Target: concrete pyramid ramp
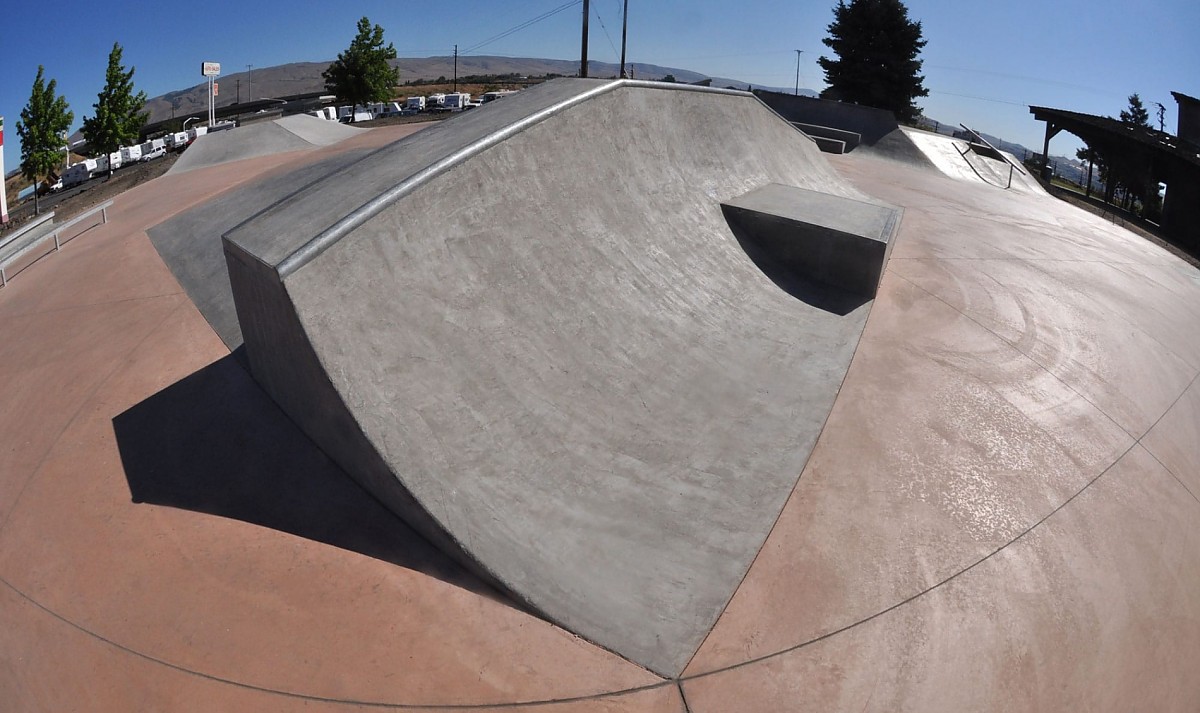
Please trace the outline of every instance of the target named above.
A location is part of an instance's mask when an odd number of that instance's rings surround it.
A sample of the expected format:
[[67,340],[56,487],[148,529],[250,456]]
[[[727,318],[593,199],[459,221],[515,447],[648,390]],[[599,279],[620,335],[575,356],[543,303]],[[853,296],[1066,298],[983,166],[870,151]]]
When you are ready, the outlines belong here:
[[296,115],[211,133],[198,137],[171,168],[168,174],[176,174],[232,161],[285,152],[311,149],[339,142],[363,130],[308,115]]
[[678,675],[705,637],[752,562],[804,466],[854,352],[871,303],[777,269],[722,213],[721,203],[772,183],[863,199],[835,176],[813,144],[749,94],[649,83],[558,80],[458,117],[382,149],[272,206],[225,237],[226,256],[251,371],[277,402],[350,474],[438,545],[503,587],[523,606],[662,675]]

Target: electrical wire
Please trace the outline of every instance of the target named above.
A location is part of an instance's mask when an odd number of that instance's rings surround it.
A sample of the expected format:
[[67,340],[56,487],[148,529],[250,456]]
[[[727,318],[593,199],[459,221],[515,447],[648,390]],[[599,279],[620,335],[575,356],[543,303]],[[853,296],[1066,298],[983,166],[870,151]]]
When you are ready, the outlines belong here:
[[466,54],[471,53],[487,45],[505,38],[513,34],[551,17],[565,10],[582,3],[582,0],[569,0],[569,1],[536,17],[521,23],[507,30],[482,41],[463,51],[461,54]]

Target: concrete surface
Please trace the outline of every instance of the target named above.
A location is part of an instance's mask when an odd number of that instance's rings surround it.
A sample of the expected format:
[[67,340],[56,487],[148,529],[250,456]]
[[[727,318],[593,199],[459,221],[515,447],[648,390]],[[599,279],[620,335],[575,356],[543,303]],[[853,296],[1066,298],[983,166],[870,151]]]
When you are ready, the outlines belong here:
[[206,134],[197,138],[170,169],[167,174],[177,174],[222,163],[330,145],[349,138],[362,131],[339,123],[301,115],[238,127],[233,129]]
[[[1010,166],[1008,162],[984,156],[970,150],[970,143],[965,140],[905,127],[901,131],[928,159],[939,171],[956,180],[974,183],[982,183],[996,188],[1045,195],[1045,191],[1037,181],[1028,171],[1018,168],[1012,168],[1010,184]],[[1009,154],[1003,154],[1019,167],[1020,161]]]
[[792,271],[816,282],[870,298],[874,297],[899,225],[901,211],[895,208],[772,183],[721,203],[726,216],[751,240]]
[[[313,144],[300,151],[285,152],[277,161],[281,167],[253,180],[230,182],[238,189],[229,190],[189,210],[177,214],[148,230],[148,235],[162,258],[191,299],[231,351],[240,347],[243,341],[235,307],[221,241],[222,235],[272,204],[328,175],[355,163],[381,146],[420,130],[428,124],[410,124],[377,131],[350,130],[351,139],[321,151]],[[305,154],[301,166],[295,166],[301,154]],[[299,117],[316,122],[324,121],[313,117]]]
[[356,711],[360,710],[671,711],[698,713],[737,711],[1194,711],[1200,690],[1194,671],[1200,658],[1200,383],[1200,272],[1122,229],[1048,198],[997,189],[870,157],[861,151],[828,159],[840,176],[905,213],[894,252],[842,389],[800,481],[738,590],[679,682],[662,679],[511,606],[419,539],[318,454],[241,369],[162,262],[144,231],[245,182],[314,154],[265,157],[157,179],[120,197],[108,223],[0,292],[0,684],[6,710]]
[[[345,169],[356,181],[328,178],[290,197],[234,231],[227,239],[231,278],[252,371],[275,399],[346,470],[419,530],[549,619],[660,674],[675,675],[686,664],[746,571],[802,467],[828,413],[867,315],[867,304],[836,313],[782,289],[756,267],[726,223],[720,203],[771,181],[855,193],[835,179],[813,144],[749,95],[671,88],[656,84],[556,81],[505,99],[502,112],[482,109],[388,147]],[[441,172],[316,252],[304,246],[356,203],[366,203],[474,138],[580,96],[586,99]],[[629,141],[597,151],[593,138],[611,125],[626,126]],[[617,188],[578,201],[597,182]],[[289,269],[290,256],[305,250],[308,261]],[[349,186],[373,186],[372,192],[347,195]],[[449,145],[442,156],[427,153],[441,140]]]

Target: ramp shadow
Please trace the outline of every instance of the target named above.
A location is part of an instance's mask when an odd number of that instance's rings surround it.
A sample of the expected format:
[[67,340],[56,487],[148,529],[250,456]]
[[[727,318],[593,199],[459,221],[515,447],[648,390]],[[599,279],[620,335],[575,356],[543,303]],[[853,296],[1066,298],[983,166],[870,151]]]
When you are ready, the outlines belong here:
[[779,288],[791,296],[815,308],[840,316],[846,316],[872,299],[868,296],[822,283],[801,275],[754,240],[738,221],[731,218],[729,208],[722,206],[727,224],[742,249],[759,270]]
[[355,552],[424,574],[512,606],[511,602],[422,538],[350,478],[302,433],[257,385],[233,354],[196,372],[113,418],[116,439],[133,501],[173,507],[242,521]]

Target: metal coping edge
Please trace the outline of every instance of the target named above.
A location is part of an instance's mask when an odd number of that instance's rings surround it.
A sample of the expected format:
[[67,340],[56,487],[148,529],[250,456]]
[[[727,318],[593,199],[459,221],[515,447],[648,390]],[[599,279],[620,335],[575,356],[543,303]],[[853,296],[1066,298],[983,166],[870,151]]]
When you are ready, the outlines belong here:
[[407,178],[351,212],[295,250],[279,263],[277,270],[280,280],[285,279],[310,262],[349,233],[377,215],[390,205],[451,168],[523,131],[587,100],[622,87],[633,87],[721,94],[753,97],[752,93],[746,91],[642,80],[623,79],[607,82],[540,110],[499,130],[491,133],[446,156]]

